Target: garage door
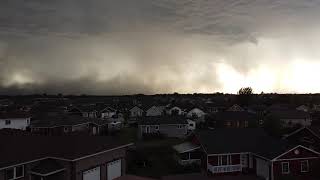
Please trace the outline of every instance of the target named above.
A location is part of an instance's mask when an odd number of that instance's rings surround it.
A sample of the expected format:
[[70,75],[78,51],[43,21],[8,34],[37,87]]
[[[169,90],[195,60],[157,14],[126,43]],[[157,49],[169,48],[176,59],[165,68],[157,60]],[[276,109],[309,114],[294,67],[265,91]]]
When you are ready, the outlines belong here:
[[107,172],[108,180],[112,180],[116,178],[121,176],[121,160],[117,160],[112,162],[111,162],[107,164]]
[[87,171],[83,172],[83,180],[100,180],[100,167],[96,167],[96,168],[91,169]]
[[267,180],[269,180],[269,165],[267,161],[257,158],[256,159],[256,171],[258,176],[263,178]]

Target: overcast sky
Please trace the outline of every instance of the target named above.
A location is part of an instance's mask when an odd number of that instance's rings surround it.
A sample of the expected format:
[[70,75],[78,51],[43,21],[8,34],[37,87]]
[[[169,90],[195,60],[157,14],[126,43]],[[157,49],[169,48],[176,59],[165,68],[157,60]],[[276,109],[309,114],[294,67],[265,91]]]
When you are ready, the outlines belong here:
[[320,0],[314,0],[26,0],[0,0],[0,94],[58,93],[71,94],[105,94],[166,93],[221,92],[236,93],[238,89],[244,86],[251,86],[256,93],[265,92],[293,93],[320,92],[320,53],[319,49],[320,35],[320,26],[318,22],[320,15]]

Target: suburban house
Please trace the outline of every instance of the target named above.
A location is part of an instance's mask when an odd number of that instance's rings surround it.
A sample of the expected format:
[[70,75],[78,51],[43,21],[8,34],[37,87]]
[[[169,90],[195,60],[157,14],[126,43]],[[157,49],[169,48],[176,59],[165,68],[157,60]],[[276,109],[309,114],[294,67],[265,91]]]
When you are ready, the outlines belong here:
[[289,142],[293,144],[297,144],[302,145],[311,149],[313,149],[320,152],[320,127],[315,127],[312,126],[308,127],[303,127],[296,130],[291,133],[284,136],[284,139],[288,140]]
[[173,148],[175,151],[174,157],[177,162],[181,165],[188,165],[194,163],[200,164],[201,162],[201,155],[200,146],[192,143],[190,142],[184,142],[184,143],[173,146]]
[[231,111],[236,112],[241,111],[245,111],[242,107],[237,104],[235,104],[233,105],[227,109],[227,111]]
[[61,115],[57,116],[52,116],[38,117],[37,119],[33,120],[30,126],[31,132],[38,134],[47,135],[60,135],[80,133],[85,133],[91,135],[105,134],[108,130],[108,124],[110,123],[109,121],[93,118],[85,118],[80,116],[70,115]]
[[152,106],[146,110],[146,116],[160,116],[164,115],[165,107],[166,106]]
[[92,104],[93,105],[85,105],[77,106],[73,106],[69,108],[68,113],[74,115],[80,115],[84,117],[91,118],[95,118],[99,117],[99,113],[97,109],[96,110],[96,106]]
[[[290,178],[292,176],[298,177],[302,179],[307,179],[313,176],[319,169],[320,156],[318,152],[301,145],[291,145],[284,140],[271,137],[262,130],[257,128],[249,128],[243,129],[219,129],[202,131],[196,132],[190,143],[195,145],[185,146],[184,150],[180,150],[177,148],[180,153],[186,152],[191,153],[193,148],[197,151],[196,146],[200,147],[202,155],[201,156],[201,165],[210,175],[223,175],[244,173],[255,174],[260,177],[267,180],[278,180],[282,178]],[[189,160],[194,158],[186,158],[184,154],[183,159]]]
[[100,111],[101,115],[101,118],[111,118],[116,115],[117,115],[117,110],[114,110],[116,109],[109,107],[108,107],[104,108],[104,109]]
[[31,119],[31,115],[27,114],[28,113],[18,112],[11,112],[7,113],[0,113],[0,129],[6,128],[15,129],[19,129],[26,130],[26,129],[30,124]]
[[134,118],[143,116],[144,110],[138,106],[136,106],[132,107],[129,111],[130,113],[130,117]]
[[254,127],[258,125],[260,123],[256,114],[250,113],[246,111],[223,111],[225,112],[220,112],[212,114],[211,114],[206,118],[208,126],[211,128],[217,128],[221,127],[230,128],[243,128]]
[[269,118],[272,118],[276,120],[279,120],[284,128],[290,128],[298,125],[299,126],[310,126],[312,122],[310,114],[306,112],[297,110],[283,110],[279,111],[271,111],[268,115]]
[[1,135],[0,138],[2,143],[6,144],[5,148],[0,148],[0,180],[10,180],[14,179],[29,180],[112,180],[126,174],[126,151],[133,143],[122,143],[113,139],[105,137],[89,136],[11,136]]
[[186,136],[188,132],[188,124],[187,120],[183,117],[179,116],[151,116],[149,117],[142,117],[142,119],[139,123],[138,128],[138,137],[140,138],[150,136],[157,136],[157,135],[169,137],[173,137],[182,138]]

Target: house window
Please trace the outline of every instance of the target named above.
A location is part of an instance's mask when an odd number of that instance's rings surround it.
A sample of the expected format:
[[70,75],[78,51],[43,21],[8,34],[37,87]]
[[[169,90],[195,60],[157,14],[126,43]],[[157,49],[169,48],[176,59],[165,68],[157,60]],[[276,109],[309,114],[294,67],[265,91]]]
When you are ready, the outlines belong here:
[[305,161],[301,161],[301,172],[308,172],[309,170],[309,165],[308,160],[303,160]]
[[261,118],[259,121],[260,126],[261,124],[262,126],[264,122]]
[[11,168],[6,170],[6,174],[7,180],[12,180],[24,177],[24,166],[22,165],[23,166],[19,166]]
[[68,132],[68,127],[64,127],[64,132]]
[[248,127],[248,121],[245,121],[245,125],[243,126]]
[[220,155],[222,156],[218,156],[218,164],[219,166],[230,165],[232,164],[231,155]]
[[289,174],[290,172],[289,162],[283,162],[281,163],[282,167],[282,174]]
[[10,125],[11,124],[11,120],[5,120],[5,125]]

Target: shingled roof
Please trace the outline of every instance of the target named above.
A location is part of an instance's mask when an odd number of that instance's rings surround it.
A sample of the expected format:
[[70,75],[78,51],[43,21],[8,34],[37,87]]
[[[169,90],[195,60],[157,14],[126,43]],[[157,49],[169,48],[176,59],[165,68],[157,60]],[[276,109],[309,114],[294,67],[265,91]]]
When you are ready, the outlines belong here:
[[252,152],[269,159],[271,159],[275,157],[286,150],[288,149],[288,145],[285,141],[280,139],[276,139],[266,134],[262,129],[256,128],[248,128],[244,129],[240,128],[238,129],[220,129],[200,131],[196,133],[197,138],[200,142],[205,151],[209,154],[234,153],[248,152]]
[[140,125],[151,125],[168,124],[188,124],[188,123],[185,117],[181,116],[147,116],[145,117],[141,117]]
[[62,158],[68,160],[74,160],[76,159],[116,148],[126,147],[133,144],[132,143],[124,142],[113,138],[115,137],[89,136],[14,136],[0,135],[0,142],[5,145],[0,148],[0,169],[10,166],[38,159],[46,158],[50,157],[55,158]]

